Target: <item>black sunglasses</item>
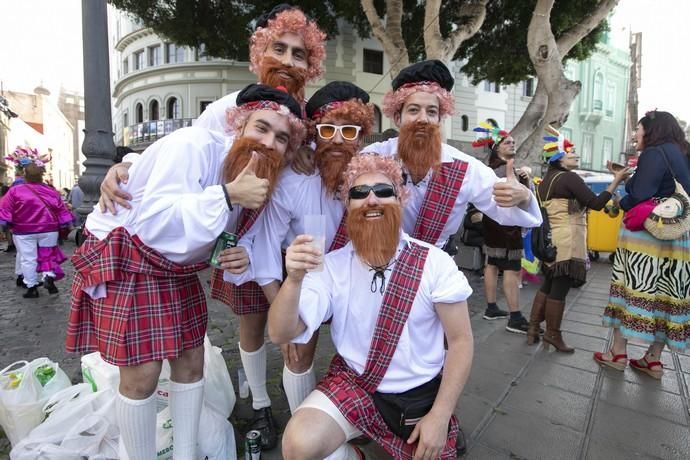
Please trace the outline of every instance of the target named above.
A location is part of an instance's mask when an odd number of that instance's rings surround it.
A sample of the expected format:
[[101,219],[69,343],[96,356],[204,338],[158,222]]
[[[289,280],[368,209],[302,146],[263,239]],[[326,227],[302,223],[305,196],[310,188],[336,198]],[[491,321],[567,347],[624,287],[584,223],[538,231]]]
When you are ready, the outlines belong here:
[[395,197],[396,193],[393,185],[385,183],[379,183],[372,185],[361,185],[355,186],[349,189],[348,198],[357,200],[366,199],[372,190],[377,198],[386,198]]

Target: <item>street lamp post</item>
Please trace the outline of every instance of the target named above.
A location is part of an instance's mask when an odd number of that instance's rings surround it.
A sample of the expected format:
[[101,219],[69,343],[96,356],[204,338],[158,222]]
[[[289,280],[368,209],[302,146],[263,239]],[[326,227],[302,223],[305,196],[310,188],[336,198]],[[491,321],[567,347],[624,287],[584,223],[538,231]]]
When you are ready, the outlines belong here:
[[115,152],[112,128],[108,37],[106,0],[82,0],[82,15],[85,115],[85,135],[82,151],[86,158],[84,164],[85,170],[79,180],[79,185],[84,194],[82,205],[77,210],[83,221],[98,201],[100,194],[100,185],[108,169],[112,165]]

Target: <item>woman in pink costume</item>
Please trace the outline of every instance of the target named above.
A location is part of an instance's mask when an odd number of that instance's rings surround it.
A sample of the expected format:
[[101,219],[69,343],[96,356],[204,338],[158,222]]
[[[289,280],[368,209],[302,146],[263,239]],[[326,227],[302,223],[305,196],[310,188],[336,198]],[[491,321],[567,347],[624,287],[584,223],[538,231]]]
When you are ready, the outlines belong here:
[[57,191],[42,182],[45,171],[44,161],[35,149],[18,148],[6,159],[14,162],[17,167],[24,170],[26,183],[12,186],[0,202],[0,223],[9,225],[12,230],[14,242],[21,257],[21,266],[24,283],[28,289],[23,298],[37,298],[39,295],[37,287],[39,283],[38,273],[42,273],[44,286],[52,294],[59,292],[54,282],[65,276],[59,265],[67,259],[57,245],[59,227],[70,225],[73,220],[73,216],[66,207]]

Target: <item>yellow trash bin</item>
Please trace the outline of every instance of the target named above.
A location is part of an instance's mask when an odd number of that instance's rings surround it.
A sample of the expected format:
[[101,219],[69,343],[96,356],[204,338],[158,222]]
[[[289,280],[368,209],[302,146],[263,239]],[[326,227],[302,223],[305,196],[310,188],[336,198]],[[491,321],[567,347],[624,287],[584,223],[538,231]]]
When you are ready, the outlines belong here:
[[589,210],[587,217],[587,248],[590,253],[591,260],[598,260],[600,252],[605,252],[614,253],[617,247],[617,239],[620,227],[622,225],[623,211],[616,207],[613,207],[613,202],[609,201],[604,209],[599,211]]

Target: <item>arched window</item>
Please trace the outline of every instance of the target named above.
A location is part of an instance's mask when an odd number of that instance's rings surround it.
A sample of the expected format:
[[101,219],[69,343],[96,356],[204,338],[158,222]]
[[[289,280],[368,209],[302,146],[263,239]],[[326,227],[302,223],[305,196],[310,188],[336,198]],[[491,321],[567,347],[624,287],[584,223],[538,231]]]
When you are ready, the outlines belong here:
[[380,133],[381,131],[382,115],[380,110],[375,104],[374,106],[374,123],[372,128],[372,132],[375,133]]
[[143,106],[141,103],[137,103],[135,109],[136,119],[136,123],[142,123],[143,121]]
[[601,72],[597,72],[594,78],[593,95],[593,109],[600,111],[603,109],[603,99],[604,87],[603,76]]
[[166,107],[166,119],[175,119],[180,118],[180,105],[178,99],[175,97],[170,97],[167,102]]
[[461,119],[461,123],[462,131],[464,132],[468,131],[469,127],[469,117],[466,115],[462,115]]
[[149,120],[159,120],[159,106],[158,101],[154,99],[150,102],[149,109]]

